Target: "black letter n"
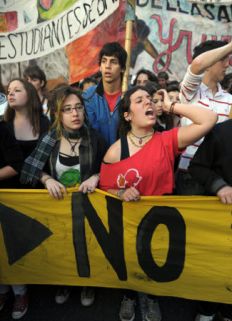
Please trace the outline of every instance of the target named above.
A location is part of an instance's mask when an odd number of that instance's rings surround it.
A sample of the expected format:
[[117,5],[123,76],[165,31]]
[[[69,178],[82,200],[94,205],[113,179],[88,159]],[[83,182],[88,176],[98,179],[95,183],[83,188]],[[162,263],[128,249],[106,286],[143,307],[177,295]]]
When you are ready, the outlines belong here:
[[127,273],[124,255],[123,236],[122,202],[111,197],[106,196],[108,215],[109,233],[106,229],[93,206],[89,200],[87,195],[79,192],[72,193],[72,204],[73,226],[73,239],[77,264],[78,273],[80,277],[90,277],[90,269],[86,243],[84,219],[87,218],[93,232],[106,257],[115,271],[120,280],[127,280]]

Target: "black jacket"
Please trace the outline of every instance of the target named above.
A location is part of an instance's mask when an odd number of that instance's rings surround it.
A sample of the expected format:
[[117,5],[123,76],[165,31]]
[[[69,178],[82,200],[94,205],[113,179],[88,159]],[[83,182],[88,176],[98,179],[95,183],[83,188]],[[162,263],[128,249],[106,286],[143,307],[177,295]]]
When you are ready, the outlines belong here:
[[232,118],[230,120],[217,124],[214,128],[205,138],[203,142],[198,149],[195,155],[190,164],[189,170],[192,176],[202,185],[203,185],[207,194],[214,195],[223,187],[227,185],[232,186]]

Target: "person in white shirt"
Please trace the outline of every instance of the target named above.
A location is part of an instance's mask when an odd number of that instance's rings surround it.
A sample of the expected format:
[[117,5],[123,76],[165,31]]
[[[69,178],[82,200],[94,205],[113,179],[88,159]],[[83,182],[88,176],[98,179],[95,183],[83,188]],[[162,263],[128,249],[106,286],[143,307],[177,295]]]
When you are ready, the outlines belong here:
[[[220,82],[224,78],[226,71],[229,66],[229,56],[232,52],[232,42],[228,43],[225,41],[208,40],[194,48],[193,60],[186,73],[181,85],[180,98],[181,102],[198,103],[199,105],[212,110],[218,114],[218,123],[226,121],[229,118],[230,110],[232,103],[232,95],[222,89]],[[204,194],[204,188],[194,179],[193,179],[188,171],[189,164],[204,138],[187,147],[181,156],[178,169],[176,175],[176,193],[183,195],[200,195]],[[210,302],[201,302],[199,305],[199,312],[196,317],[195,321],[212,321],[217,310],[218,306]],[[181,118],[181,126],[189,125],[192,122],[186,118]]]
[[[214,111],[218,114],[218,122],[222,122],[228,119],[232,102],[232,95],[223,90],[219,82],[224,78],[226,71],[229,66],[229,56],[232,52],[232,42],[228,43],[226,41],[208,40],[194,48],[193,60],[187,71],[182,83],[181,84],[180,99],[182,103],[198,103],[200,107],[201,105]],[[177,194],[186,195],[190,195],[203,194],[204,192],[202,187],[192,178],[188,172],[188,166],[196,151],[204,138],[187,147],[181,156],[176,177],[176,190]],[[186,118],[181,118],[181,126],[189,125],[192,122]]]

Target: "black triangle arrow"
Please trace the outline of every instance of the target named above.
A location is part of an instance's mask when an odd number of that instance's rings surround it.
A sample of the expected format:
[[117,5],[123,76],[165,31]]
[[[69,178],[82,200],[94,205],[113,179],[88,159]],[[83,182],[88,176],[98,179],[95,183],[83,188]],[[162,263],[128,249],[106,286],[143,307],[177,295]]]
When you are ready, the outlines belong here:
[[20,259],[25,255],[37,247],[45,240],[53,234],[49,229],[38,221],[16,210],[6,206],[0,203],[0,223],[2,228],[5,245],[8,257],[8,263],[11,265]]

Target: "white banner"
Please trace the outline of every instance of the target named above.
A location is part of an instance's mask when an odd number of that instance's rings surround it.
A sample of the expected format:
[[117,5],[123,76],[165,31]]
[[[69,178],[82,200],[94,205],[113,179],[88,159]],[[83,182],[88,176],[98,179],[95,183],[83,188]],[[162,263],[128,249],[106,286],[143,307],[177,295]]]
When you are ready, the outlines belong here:
[[137,27],[140,38],[142,38],[144,44],[142,48],[135,58],[133,73],[134,74],[142,67],[153,71],[157,74],[160,71],[171,71],[170,76],[180,81],[182,80],[188,66],[191,62],[193,49],[196,45],[207,40],[232,40],[231,32],[232,24],[232,6],[221,6],[192,3],[186,0],[177,1],[175,0],[164,0],[160,1],[146,0],[137,0],[136,13],[138,20]]
[[119,0],[79,0],[67,10],[58,15],[53,19],[40,23],[35,26],[19,32],[0,33],[0,64],[13,63],[37,58],[55,51],[56,50],[65,46],[93,29],[116,10],[119,5]]

